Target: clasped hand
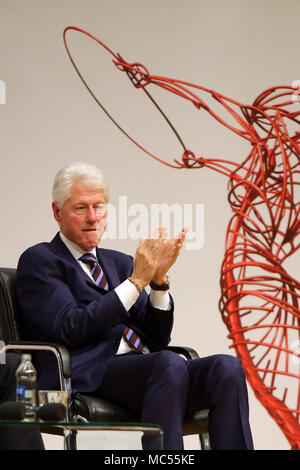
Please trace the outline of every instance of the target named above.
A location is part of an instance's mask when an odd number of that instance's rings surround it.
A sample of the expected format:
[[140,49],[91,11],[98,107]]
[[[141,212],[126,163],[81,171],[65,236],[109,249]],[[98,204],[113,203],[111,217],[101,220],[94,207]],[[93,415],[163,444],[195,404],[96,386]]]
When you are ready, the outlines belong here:
[[189,229],[187,227],[182,229],[178,236],[171,239],[167,239],[167,230],[161,227],[160,226],[156,233],[146,240],[141,240],[136,252],[134,259],[134,266],[132,276],[131,276],[138,284],[142,288],[149,284],[152,279],[157,284],[164,284],[167,280],[166,274],[175,262],[181,250],[186,234]]

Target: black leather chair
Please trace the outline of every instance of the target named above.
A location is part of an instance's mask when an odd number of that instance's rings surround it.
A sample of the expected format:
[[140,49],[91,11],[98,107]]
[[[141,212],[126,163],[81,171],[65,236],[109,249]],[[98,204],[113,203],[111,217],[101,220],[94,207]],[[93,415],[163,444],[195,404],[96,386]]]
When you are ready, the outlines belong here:
[[[59,373],[61,389],[67,391],[69,399],[68,412],[68,419],[74,421],[79,421],[119,423],[140,422],[140,417],[119,406],[96,397],[79,393],[72,395],[71,386],[71,371],[69,354],[67,350],[64,346],[53,343],[34,342],[23,341],[22,328],[18,313],[18,308],[15,291],[16,269],[10,268],[0,268],[0,339],[2,342],[2,351],[21,350],[45,350],[52,351],[56,356]],[[199,434],[201,450],[210,450],[208,430],[208,410],[200,410],[191,416],[186,416],[183,425],[183,435]],[[167,348],[182,355],[189,361],[200,356],[191,348],[185,347],[171,346]],[[76,432],[71,432],[67,442],[67,449],[76,449]]]

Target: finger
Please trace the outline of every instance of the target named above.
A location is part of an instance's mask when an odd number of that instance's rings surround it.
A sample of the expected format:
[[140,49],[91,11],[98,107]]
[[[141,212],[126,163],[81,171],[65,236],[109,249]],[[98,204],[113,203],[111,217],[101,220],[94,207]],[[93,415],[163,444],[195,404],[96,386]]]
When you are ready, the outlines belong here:
[[168,231],[167,227],[161,227],[161,237],[164,239],[166,239],[168,235]]
[[185,234],[189,231],[191,230],[192,226],[190,225],[185,227],[181,230],[183,230]]
[[150,238],[153,239],[166,239],[168,235],[168,231],[167,227],[162,227],[160,226],[153,232]]
[[144,245],[145,241],[144,239],[141,239],[138,246],[137,251],[140,251]]
[[150,238],[154,240],[158,240],[156,239],[160,238],[161,234],[161,227],[159,227],[151,234]]
[[178,234],[177,238],[184,239],[186,234],[192,227],[191,226],[187,226],[183,228],[182,228],[181,232]]

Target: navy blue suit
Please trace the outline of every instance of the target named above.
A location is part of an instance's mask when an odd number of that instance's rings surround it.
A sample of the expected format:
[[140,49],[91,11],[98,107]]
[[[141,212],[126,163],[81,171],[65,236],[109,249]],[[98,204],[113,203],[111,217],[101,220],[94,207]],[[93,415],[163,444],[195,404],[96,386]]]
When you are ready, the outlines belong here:
[[[17,276],[17,293],[22,319],[27,332],[27,339],[56,342],[64,345],[70,350],[72,369],[72,390],[94,394],[115,402],[133,411],[140,411],[142,421],[160,424],[164,428],[166,449],[183,449],[182,425],[185,413],[191,413],[202,408],[210,408],[210,420],[209,429],[212,449],[251,449],[253,445],[248,419],[248,400],[244,374],[239,360],[229,355],[216,355],[187,362],[173,352],[163,349],[168,345],[173,324],[173,299],[170,311],[162,311],[152,306],[146,291],[142,292],[133,307],[127,312],[114,289],[131,275],[133,267],[132,257],[116,251],[96,248],[98,260],[108,280],[110,291],[106,291],[96,286],[81,267],[57,234],[50,243],[41,243],[25,251],[19,261]],[[59,388],[56,361],[47,352],[37,353],[38,384],[40,388]],[[133,328],[152,352],[146,355],[135,353],[116,355],[125,325]]]
[[[97,286],[83,270],[57,234],[50,243],[41,243],[26,250],[20,258],[17,271],[17,294],[27,339],[56,342],[64,345],[70,350],[72,371],[72,392],[90,392],[99,387],[108,360],[116,354],[125,326],[132,326],[153,352],[162,349],[169,343],[173,320],[173,303],[170,311],[162,312],[150,305],[146,291],[142,292],[134,306],[127,312],[113,289],[130,276],[133,268],[132,257],[116,251],[96,248],[99,262],[106,276],[111,290],[108,292]],[[57,388],[59,384],[55,359],[48,353],[37,353],[36,361],[39,373],[39,388]]]

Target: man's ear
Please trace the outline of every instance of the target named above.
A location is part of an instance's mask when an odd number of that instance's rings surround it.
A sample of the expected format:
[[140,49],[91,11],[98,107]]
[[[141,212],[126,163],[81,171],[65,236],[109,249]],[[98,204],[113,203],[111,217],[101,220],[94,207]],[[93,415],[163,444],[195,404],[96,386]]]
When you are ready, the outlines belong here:
[[61,219],[60,212],[60,210],[56,202],[52,202],[52,208],[54,217],[57,222],[60,223]]

